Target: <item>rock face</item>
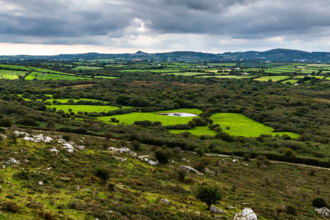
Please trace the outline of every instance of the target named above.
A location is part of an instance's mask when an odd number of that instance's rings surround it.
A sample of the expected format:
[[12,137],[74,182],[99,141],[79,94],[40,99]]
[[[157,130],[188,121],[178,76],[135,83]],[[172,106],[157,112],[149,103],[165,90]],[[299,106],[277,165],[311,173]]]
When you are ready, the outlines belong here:
[[239,214],[236,214],[233,220],[256,220],[258,219],[257,216],[251,208],[247,208],[243,209]]
[[330,214],[330,210],[328,208],[324,207],[319,209],[316,208],[315,211],[320,214],[327,218],[329,218]]
[[18,136],[26,136],[21,139],[24,141],[29,141],[37,143],[42,142],[46,143],[50,143],[54,140],[52,138],[48,136],[44,137],[42,134],[36,135],[32,137],[28,137],[29,135],[28,133],[15,131],[14,133]]
[[211,206],[210,211],[212,213],[218,213],[225,214],[226,212],[225,211],[218,208],[214,206]]
[[199,171],[191,167],[187,166],[180,166],[179,169],[183,169],[188,170],[195,173],[200,176],[204,176],[202,175],[204,174]]
[[168,204],[172,203],[168,200],[163,198],[163,199],[160,200],[160,202]]

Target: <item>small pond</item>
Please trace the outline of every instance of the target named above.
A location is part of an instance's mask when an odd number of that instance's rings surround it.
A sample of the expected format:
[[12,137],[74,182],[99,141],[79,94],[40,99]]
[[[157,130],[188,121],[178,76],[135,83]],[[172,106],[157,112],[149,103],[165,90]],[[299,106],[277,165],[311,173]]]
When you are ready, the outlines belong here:
[[160,115],[168,116],[181,117],[193,117],[197,116],[196,114],[188,113],[159,113],[161,114],[157,114]]

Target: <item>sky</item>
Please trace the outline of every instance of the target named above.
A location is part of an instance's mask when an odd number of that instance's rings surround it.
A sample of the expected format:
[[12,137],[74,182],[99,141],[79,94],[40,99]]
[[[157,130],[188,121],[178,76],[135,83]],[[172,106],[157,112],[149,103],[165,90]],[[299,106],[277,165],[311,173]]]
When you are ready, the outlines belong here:
[[0,55],[15,55],[19,54],[40,55],[47,55],[94,52],[105,53],[133,53],[139,50],[146,52],[193,51],[217,53],[244,51],[264,51],[276,48],[283,48],[310,51],[330,51],[330,0],[191,0],[27,0],[0,0]]

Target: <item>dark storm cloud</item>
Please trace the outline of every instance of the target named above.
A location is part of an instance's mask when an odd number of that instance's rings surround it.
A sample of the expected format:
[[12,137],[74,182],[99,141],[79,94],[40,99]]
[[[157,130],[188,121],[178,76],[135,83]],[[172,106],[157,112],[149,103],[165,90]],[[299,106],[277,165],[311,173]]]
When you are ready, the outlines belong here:
[[[110,38],[119,38],[127,35],[182,34],[202,34],[212,36],[224,36],[235,39],[265,39],[279,36],[291,38],[304,38],[309,39],[327,36],[330,25],[330,3],[326,0],[275,0],[158,0],[54,0],[50,1],[42,0],[0,0],[0,42],[39,43],[65,43],[69,44],[80,43],[100,44],[95,36],[102,36]],[[147,30],[141,31],[133,30],[143,26]]]

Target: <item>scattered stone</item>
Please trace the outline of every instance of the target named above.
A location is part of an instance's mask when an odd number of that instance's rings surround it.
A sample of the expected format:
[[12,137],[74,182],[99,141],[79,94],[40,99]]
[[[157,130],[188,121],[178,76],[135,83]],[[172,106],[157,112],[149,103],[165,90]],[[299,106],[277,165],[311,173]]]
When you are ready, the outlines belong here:
[[45,142],[43,143],[50,143],[54,140],[50,137],[49,136],[45,137],[43,141]]
[[81,151],[84,151],[85,150],[85,146],[79,145],[75,147]]
[[55,152],[55,153],[57,156],[59,152],[60,151],[55,148],[50,149],[51,152]]
[[227,208],[230,209],[234,209],[236,208],[230,205],[228,205]]
[[251,208],[247,208],[243,209],[239,214],[236,214],[233,220],[256,220],[258,219],[257,216]]
[[3,140],[7,139],[7,136],[3,134],[0,134],[0,136]]
[[208,173],[212,174],[210,175],[215,175],[215,172],[212,171],[206,168],[205,167],[205,172]]
[[232,160],[232,162],[238,162],[239,160],[240,159],[236,159]]
[[24,141],[34,141],[34,139],[30,137],[25,137],[21,139]]
[[132,157],[136,157],[138,155],[134,152],[130,152],[130,154]]
[[316,207],[315,211],[321,215],[327,218],[329,218],[330,214],[330,210],[328,208],[324,207],[322,208],[317,209]]
[[127,158],[125,158],[113,156],[113,158],[114,158],[123,162],[126,162],[127,160]]
[[156,161],[157,162],[150,160],[149,159],[148,164],[154,166],[158,165],[158,163],[160,162]]
[[225,211],[218,208],[214,206],[211,206],[210,211],[212,213],[218,213],[225,214],[226,212]]
[[27,136],[31,135],[25,132],[21,132],[16,130],[16,131],[13,132],[15,135],[19,137],[20,136],[24,137],[22,136]]
[[74,151],[74,149],[72,145],[67,143],[65,143],[64,145],[63,143],[63,148],[67,150],[69,153],[73,153]]
[[6,162],[9,164],[19,164],[21,163],[13,158],[11,158]]
[[183,169],[188,170],[195,173],[200,176],[204,176],[202,175],[204,174],[199,171],[191,167],[187,166],[180,166],[179,169]]
[[128,148],[118,148],[120,149],[113,147],[111,147],[107,150],[110,151],[116,152],[121,154],[124,153],[129,153],[132,151]]
[[40,185],[42,185],[44,183],[41,181],[37,183]]
[[169,204],[172,203],[170,201],[164,198],[159,201],[163,203]]

